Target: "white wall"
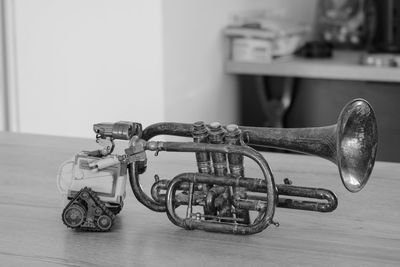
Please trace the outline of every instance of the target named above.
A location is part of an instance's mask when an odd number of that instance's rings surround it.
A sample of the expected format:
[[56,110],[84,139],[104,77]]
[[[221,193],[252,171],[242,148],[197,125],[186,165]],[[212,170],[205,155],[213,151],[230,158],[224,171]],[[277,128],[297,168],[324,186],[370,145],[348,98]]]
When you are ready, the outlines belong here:
[[203,120],[207,122],[219,121],[225,124],[237,122],[239,115],[238,90],[235,77],[225,74],[223,66],[224,54],[224,41],[221,32],[228,23],[233,15],[253,10],[266,10],[287,16],[295,22],[302,22],[312,24],[316,0],[217,0],[169,0],[163,2],[163,15],[165,90],[165,98],[166,120],[173,121],[193,122],[199,120]]
[[25,132],[77,136],[93,136],[91,127],[93,123],[104,121],[130,120],[141,122],[145,125],[164,120],[164,103],[162,58],[162,27],[161,0],[38,0],[15,0],[16,35],[19,106],[19,130]]
[[91,124],[102,121],[131,120],[141,122],[144,126],[161,121],[172,121],[193,122],[197,120],[218,121],[225,123],[237,122],[239,110],[236,80],[233,76],[224,74],[223,64],[224,52],[222,30],[229,22],[232,16],[243,11],[258,9],[277,10],[286,14],[294,20],[309,22],[313,17],[315,0],[164,0],[34,0],[4,0],[14,3],[15,31],[16,70],[14,83],[18,100],[13,104],[19,117],[15,123],[21,132],[77,136],[92,136]]
[[6,104],[5,100],[6,96],[5,91],[6,86],[5,77],[5,68],[4,41],[4,34],[5,36],[4,29],[4,20],[3,5],[2,0],[0,0],[0,131],[4,131],[6,128]]

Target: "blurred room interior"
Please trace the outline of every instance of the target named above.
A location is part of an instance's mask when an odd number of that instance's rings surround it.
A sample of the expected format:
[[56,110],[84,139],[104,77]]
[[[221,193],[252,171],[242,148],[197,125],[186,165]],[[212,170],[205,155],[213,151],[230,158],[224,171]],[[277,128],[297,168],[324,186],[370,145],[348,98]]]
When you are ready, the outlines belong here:
[[[92,126],[96,122],[125,120],[140,122],[145,126],[161,121],[192,122],[199,121],[229,123],[252,126],[305,127],[335,124],[342,107],[353,98],[365,98],[374,108],[377,117],[379,137],[378,160],[400,162],[399,149],[400,90],[400,60],[396,55],[400,49],[400,11],[397,12],[398,1],[256,0],[171,0],[133,1],[125,0],[111,1],[86,0],[1,0],[0,51],[0,131],[83,137],[93,137]],[[314,45],[310,51],[321,55],[310,56],[301,49],[305,43]]]

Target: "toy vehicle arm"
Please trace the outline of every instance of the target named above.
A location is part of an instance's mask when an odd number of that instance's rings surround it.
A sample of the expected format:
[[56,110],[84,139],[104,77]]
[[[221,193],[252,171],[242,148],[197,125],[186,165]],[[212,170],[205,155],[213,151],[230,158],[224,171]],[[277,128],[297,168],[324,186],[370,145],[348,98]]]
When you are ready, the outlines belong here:
[[103,159],[96,160],[90,163],[89,162],[89,167],[94,168],[96,168],[92,171],[96,171],[104,169],[121,163],[117,155],[112,157],[102,158]]

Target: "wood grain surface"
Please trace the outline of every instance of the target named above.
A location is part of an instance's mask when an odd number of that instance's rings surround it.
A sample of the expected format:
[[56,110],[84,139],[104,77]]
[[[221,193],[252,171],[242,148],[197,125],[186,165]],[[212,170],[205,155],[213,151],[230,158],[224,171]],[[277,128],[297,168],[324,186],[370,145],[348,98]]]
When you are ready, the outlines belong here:
[[[56,188],[56,175],[58,166],[81,150],[95,149],[96,145],[94,140],[34,135],[0,133],[0,266],[197,266],[286,266],[290,265],[321,266],[400,266],[400,164],[377,162],[369,183],[361,192],[354,194],[347,192],[342,185],[335,165],[318,157],[271,153],[264,154],[275,175],[276,183],[281,183],[285,177],[290,177],[296,185],[327,188],[335,192],[339,200],[339,207],[333,213],[320,213],[280,209],[276,209],[274,219],[280,223],[280,227],[271,226],[259,234],[248,236],[238,236],[180,229],[171,223],[165,214],[152,212],[138,202],[128,187],[125,207],[117,217],[113,230],[106,233],[91,233],[74,231],[66,228],[61,221],[61,215],[65,202]],[[144,186],[148,189],[156,174],[169,179],[182,172],[195,170],[194,155],[181,153],[164,153],[156,157],[149,154],[149,169],[142,177]],[[258,170],[250,161],[245,172],[251,177],[257,175]],[[124,148],[125,143],[118,143],[119,148]]]

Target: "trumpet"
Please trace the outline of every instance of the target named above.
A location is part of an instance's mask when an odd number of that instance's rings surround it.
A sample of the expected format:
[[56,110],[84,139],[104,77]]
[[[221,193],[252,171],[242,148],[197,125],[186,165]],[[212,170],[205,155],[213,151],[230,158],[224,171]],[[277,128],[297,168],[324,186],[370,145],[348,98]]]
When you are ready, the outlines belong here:
[[[346,105],[342,110],[335,125],[312,128],[264,128],[237,126],[233,124],[224,126],[217,122],[206,124],[200,121],[192,124],[165,122],[151,125],[142,130],[140,123],[122,121],[115,123],[98,123],[93,126],[97,142],[104,148],[93,151],[82,151],[67,165],[60,167],[58,178],[60,191],[66,193],[70,201],[64,210],[62,218],[67,227],[93,231],[108,231],[111,227],[115,216],[122,208],[125,195],[125,184],[128,177],[133,192],[138,201],[155,212],[165,212],[172,223],[182,228],[234,234],[254,234],[262,231],[270,225],[280,225],[274,220],[275,208],[283,208],[322,212],[331,212],[337,208],[338,200],[334,193],[327,189],[319,188],[296,186],[286,177],[283,184],[275,184],[274,176],[268,163],[261,153],[256,150],[259,146],[276,148],[314,155],[327,159],[337,165],[342,182],[346,189],[351,192],[358,192],[366,185],[373,169],[378,145],[377,126],[374,111],[366,100],[356,99]],[[194,154],[197,170],[178,174],[171,179],[160,179],[157,174],[149,195],[141,186],[140,177],[147,170],[147,151],[164,152],[182,152]],[[248,177],[245,173],[244,163],[245,159],[253,161],[260,169],[261,177]],[[112,155],[115,140],[127,140],[130,144],[123,155]],[[192,138],[187,142],[156,141],[151,139],[160,135],[169,135]],[[62,187],[63,169],[72,167],[76,172],[65,176],[73,181],[66,187]],[[103,183],[94,179],[106,175],[111,183]]]
[[[285,179],[284,184],[275,185],[274,177],[266,160],[255,148],[261,146],[293,151],[325,158],[337,165],[342,182],[346,189],[351,192],[358,192],[365,186],[371,174],[376,156],[378,140],[376,119],[373,109],[365,99],[355,99],[347,104],[342,110],[335,125],[311,128],[267,128],[230,125],[224,127],[217,123],[205,124],[199,121],[193,124],[166,122],[151,125],[144,129],[139,140],[144,150],[160,152],[160,151],[189,152],[196,154],[197,172],[179,174],[170,180],[157,178],[151,189],[151,197],[142,190],[139,177],[140,171],[135,161],[128,166],[130,183],[134,194],[139,201],[150,209],[159,212],[166,212],[168,217],[175,225],[188,229],[200,229],[208,231],[236,234],[252,234],[260,232],[271,224],[280,225],[273,221],[275,207],[322,212],[330,212],[336,209],[338,202],[334,193],[326,189],[296,186],[292,185],[290,180]],[[257,163],[263,175],[262,179],[245,177],[243,161],[245,157]],[[192,138],[192,142],[171,142],[149,141],[158,135],[166,135]],[[182,206],[186,206],[186,214],[182,216],[176,211]],[[253,221],[250,217],[250,211],[258,214]],[[201,212],[195,207],[200,207]]]

